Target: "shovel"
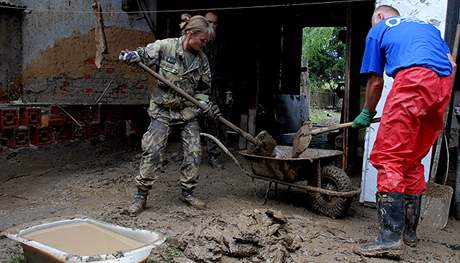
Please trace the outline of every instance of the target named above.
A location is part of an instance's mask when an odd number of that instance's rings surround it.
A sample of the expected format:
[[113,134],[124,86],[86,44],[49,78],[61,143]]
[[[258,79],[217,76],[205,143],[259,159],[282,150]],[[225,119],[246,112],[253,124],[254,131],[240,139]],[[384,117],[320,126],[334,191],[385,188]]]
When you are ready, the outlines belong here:
[[[445,148],[448,152],[448,147],[446,138],[442,139],[444,132],[443,130],[440,136],[441,140],[438,141],[438,144],[435,150],[433,165],[430,178],[426,185],[427,189],[425,193],[422,195],[421,204],[420,219],[419,223],[422,228],[437,229],[442,229],[447,225],[451,203],[454,190],[451,186],[435,183],[435,179],[439,168],[439,153],[443,147],[441,144],[445,143]],[[449,161],[447,157],[445,166],[447,170],[449,166]]]
[[[352,126],[352,122],[344,123],[326,127],[314,129],[312,131],[310,122],[305,122],[301,128],[297,132],[294,138],[293,143],[292,154],[292,158],[296,158],[304,152],[308,147],[311,141],[313,135],[325,133],[343,128],[347,128]],[[380,118],[374,118],[370,123],[375,123],[380,121]]]
[[[276,146],[276,142],[274,138],[266,131],[262,131],[255,137],[238,127],[226,119],[221,116],[219,116],[218,120],[228,127],[237,132],[252,144],[248,149],[248,153],[257,155],[268,156],[274,156],[273,152]],[[143,63],[139,62],[138,61],[138,65],[147,72],[154,77],[165,84],[176,92],[181,96],[194,104],[194,105],[203,110],[207,110],[207,106],[201,103],[196,99],[175,85],[159,74],[154,71]]]
[[453,188],[447,185],[443,185],[435,183],[434,181],[435,176],[433,174],[427,184],[427,191],[422,195],[421,204],[420,221],[419,223],[422,228],[428,228],[443,229],[447,225],[448,221],[450,207],[453,194]]

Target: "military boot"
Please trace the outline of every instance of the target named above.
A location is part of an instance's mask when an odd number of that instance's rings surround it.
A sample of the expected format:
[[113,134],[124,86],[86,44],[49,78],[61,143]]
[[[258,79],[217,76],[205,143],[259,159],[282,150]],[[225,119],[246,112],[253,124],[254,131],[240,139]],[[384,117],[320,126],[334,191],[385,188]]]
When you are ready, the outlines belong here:
[[415,247],[417,244],[417,240],[416,231],[420,215],[421,205],[421,196],[413,195],[405,195],[405,226],[403,234],[403,240],[405,244],[411,247]]
[[188,189],[184,189],[183,188],[182,193],[179,199],[186,204],[197,209],[198,209],[202,210],[206,208],[206,204],[204,202],[197,198],[193,196],[193,191]]
[[377,207],[379,226],[379,230],[377,238],[373,244],[365,246],[356,251],[358,254],[369,257],[377,257],[400,258],[403,249],[402,234],[404,229],[405,219],[405,205],[404,194],[398,193],[376,193],[377,201]]
[[135,194],[134,199],[132,203],[129,207],[127,211],[130,216],[136,216],[142,212],[146,207],[146,203],[148,194],[148,191],[138,188],[138,192]]

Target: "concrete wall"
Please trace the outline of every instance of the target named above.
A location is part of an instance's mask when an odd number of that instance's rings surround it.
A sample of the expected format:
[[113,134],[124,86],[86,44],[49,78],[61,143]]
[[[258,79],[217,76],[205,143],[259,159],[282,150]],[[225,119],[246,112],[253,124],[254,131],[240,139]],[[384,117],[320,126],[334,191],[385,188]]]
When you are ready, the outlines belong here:
[[5,90],[10,84],[17,85],[20,80],[20,75],[22,68],[22,51],[21,44],[22,40],[21,33],[21,23],[22,17],[20,13],[16,12],[12,12],[8,9],[4,9],[0,8],[0,102],[3,96],[5,100],[6,98]]
[[108,51],[102,67],[98,70],[94,64],[96,49],[96,43],[94,39],[95,16],[92,12],[92,0],[48,0],[44,1],[28,0],[21,1],[30,12],[26,12],[24,19],[22,34],[23,40],[23,66],[24,94],[23,99],[28,102],[53,102],[65,104],[92,104],[99,96],[112,79],[111,88],[102,102],[110,104],[143,104],[148,102],[148,80],[146,75],[139,70],[123,65],[116,60],[121,49],[133,49],[139,46],[143,46],[155,40],[142,15],[128,15],[121,10],[121,0],[99,0],[105,13],[103,15]]

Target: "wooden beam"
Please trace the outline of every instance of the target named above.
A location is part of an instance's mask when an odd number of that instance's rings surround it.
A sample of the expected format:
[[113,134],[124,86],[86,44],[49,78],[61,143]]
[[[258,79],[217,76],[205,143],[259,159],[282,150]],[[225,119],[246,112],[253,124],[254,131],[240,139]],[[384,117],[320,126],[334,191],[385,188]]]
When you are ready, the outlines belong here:
[[[347,15],[347,24],[346,47],[346,51],[345,78],[344,97],[343,101],[342,114],[343,118],[342,122],[349,122],[350,118],[350,114],[349,110],[350,106],[350,98],[351,76],[350,70],[351,64],[351,55],[352,37],[352,32],[353,28],[352,27],[351,8],[347,7],[346,11]],[[344,153],[342,161],[342,168],[347,171],[348,165],[348,154],[349,136],[348,129],[343,130],[343,153]]]

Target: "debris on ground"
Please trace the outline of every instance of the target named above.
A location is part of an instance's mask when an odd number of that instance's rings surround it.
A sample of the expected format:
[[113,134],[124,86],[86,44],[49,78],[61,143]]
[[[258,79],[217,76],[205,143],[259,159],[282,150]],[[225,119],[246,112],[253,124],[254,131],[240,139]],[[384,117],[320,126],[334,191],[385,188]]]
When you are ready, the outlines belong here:
[[288,223],[287,218],[279,211],[267,209],[256,209],[252,212],[243,212],[239,216],[235,217],[233,222],[227,222],[223,220],[214,218],[205,222],[201,225],[193,228],[182,235],[179,240],[179,246],[188,258],[201,262],[215,262],[220,260],[224,256],[241,259],[246,258],[251,260],[271,262],[275,263],[290,262],[294,262],[290,257],[290,253],[295,253],[301,246],[302,239]]
[[[98,220],[127,227],[157,231],[167,236],[167,242],[152,252],[149,258],[150,262],[200,263],[204,262],[239,263],[283,262],[290,263],[319,262],[365,262],[370,263],[391,262],[384,259],[365,258],[353,253],[353,248],[372,242],[377,232],[376,211],[353,202],[345,218],[335,220],[316,214],[309,206],[308,195],[304,192],[280,186],[276,194],[269,197],[267,203],[263,205],[268,183],[246,177],[230,159],[223,159],[226,169],[213,169],[205,162],[200,167],[200,178],[196,191],[196,195],[208,203],[208,210],[198,210],[186,206],[179,200],[180,194],[180,162],[174,160],[174,153],[181,153],[181,143],[173,143],[166,148],[164,170],[148,198],[146,210],[136,218],[121,215],[121,211],[129,205],[135,192],[134,178],[138,172],[141,148],[121,139],[119,143],[107,142],[96,145],[85,142],[72,142],[43,146],[38,149],[4,150],[0,155],[0,231],[25,223],[55,217],[82,215]],[[403,257],[402,262],[460,262],[459,236],[460,222],[451,219],[442,232],[423,228],[418,232],[420,241],[416,248],[407,249]],[[0,262],[9,262],[22,256],[21,246],[15,242],[0,236]],[[242,165],[249,165],[241,158]],[[359,179],[359,175],[351,178]]]

